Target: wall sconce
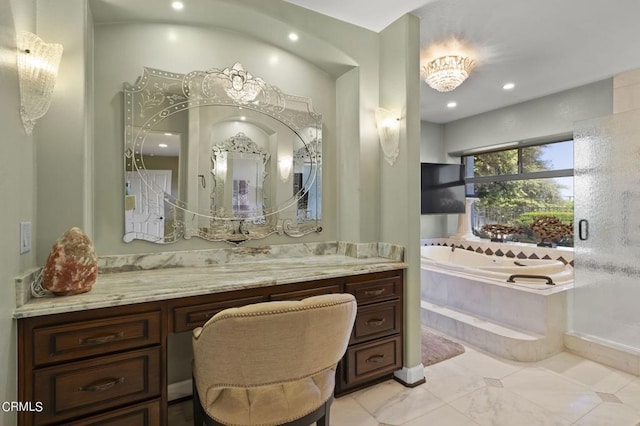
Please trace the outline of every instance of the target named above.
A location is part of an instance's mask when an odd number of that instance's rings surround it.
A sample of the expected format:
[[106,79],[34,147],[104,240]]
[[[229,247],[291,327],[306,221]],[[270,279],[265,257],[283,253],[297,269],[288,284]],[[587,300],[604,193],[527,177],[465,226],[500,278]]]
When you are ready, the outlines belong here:
[[279,171],[280,179],[284,182],[288,181],[290,177],[293,164],[293,157],[290,155],[284,155],[279,158],[278,163],[278,167]]
[[382,108],[376,108],[375,113],[378,133],[382,150],[386,161],[391,165],[393,165],[399,154],[399,129],[400,131],[399,115],[391,111],[386,110]]
[[49,108],[53,91],[56,81],[60,61],[63,49],[62,45],[45,43],[37,35],[27,32],[19,32],[17,36],[17,62],[21,103],[20,114],[27,134],[31,134],[36,120],[44,116]]

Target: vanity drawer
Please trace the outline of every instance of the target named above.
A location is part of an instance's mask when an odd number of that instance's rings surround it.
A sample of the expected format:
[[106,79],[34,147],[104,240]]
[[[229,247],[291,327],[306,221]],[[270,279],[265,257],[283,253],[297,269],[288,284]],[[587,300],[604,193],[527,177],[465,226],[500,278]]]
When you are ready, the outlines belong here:
[[400,333],[402,322],[402,308],[400,301],[396,300],[368,305],[359,308],[357,314],[350,342],[352,344]]
[[43,368],[34,372],[34,400],[43,402],[44,411],[34,414],[34,424],[47,424],[86,415],[103,410],[160,396],[161,390],[161,362],[160,347],[156,347],[65,364],[60,366]]
[[158,310],[153,312],[78,322],[48,327],[33,328],[33,342],[37,342],[34,348],[34,362],[36,366],[66,361],[123,350],[137,348],[160,343],[161,329],[161,314]]
[[68,426],[156,426],[160,424],[160,401],[157,399],[152,401],[128,407],[123,409],[110,411],[106,413],[89,418],[85,418],[80,421],[64,423]]
[[270,295],[270,300],[274,301],[291,300],[301,300],[305,298],[315,296],[328,294],[335,293],[340,293],[340,284],[333,284],[324,286],[311,288],[302,290],[298,290],[274,294]]
[[347,386],[352,386],[382,377],[387,374],[390,374],[402,367],[401,336],[392,337],[349,347],[345,358],[347,365],[345,378]]
[[174,316],[174,332],[181,332],[191,330],[204,325],[211,317],[225,309],[234,307],[238,307],[265,301],[264,296],[255,296],[251,297],[241,298],[223,301],[190,306],[178,307],[174,308],[173,312]]
[[392,275],[382,274],[377,274],[375,278],[362,280],[362,277],[352,277],[345,285],[345,292],[353,294],[356,298],[359,305],[398,298],[402,295],[402,277],[395,271]]

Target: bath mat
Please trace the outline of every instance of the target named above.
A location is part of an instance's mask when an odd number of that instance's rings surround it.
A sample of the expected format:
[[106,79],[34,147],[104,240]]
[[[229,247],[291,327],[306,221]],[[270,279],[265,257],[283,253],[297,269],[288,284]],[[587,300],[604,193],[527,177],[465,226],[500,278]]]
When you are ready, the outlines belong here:
[[435,334],[424,328],[422,328],[422,362],[425,367],[454,357],[463,353],[464,353],[465,349],[462,345]]

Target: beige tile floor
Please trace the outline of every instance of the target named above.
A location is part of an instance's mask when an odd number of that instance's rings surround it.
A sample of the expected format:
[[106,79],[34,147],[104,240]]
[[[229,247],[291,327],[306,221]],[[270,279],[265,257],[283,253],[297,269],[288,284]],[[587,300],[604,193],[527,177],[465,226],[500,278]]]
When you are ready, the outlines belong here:
[[[381,426],[392,425],[415,426],[475,426],[480,425],[503,426],[568,425],[591,426],[640,426],[640,378],[565,352],[538,363],[520,363],[501,359],[466,345],[465,353],[451,359],[425,368],[426,383],[413,389],[406,388],[391,380],[335,400],[331,412],[331,426]],[[192,425],[191,401],[170,406],[169,426]]]

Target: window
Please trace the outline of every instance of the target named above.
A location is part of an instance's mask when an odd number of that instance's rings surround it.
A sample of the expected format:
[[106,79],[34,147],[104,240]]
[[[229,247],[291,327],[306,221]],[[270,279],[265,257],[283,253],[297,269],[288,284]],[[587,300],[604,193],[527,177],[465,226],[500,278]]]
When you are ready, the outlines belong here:
[[561,234],[563,229],[568,232],[573,222],[573,139],[558,142],[526,146],[465,156],[463,158],[467,196],[477,197],[472,221],[475,234],[495,239],[569,246],[573,246],[573,238],[569,235],[547,239],[539,231],[540,216],[552,217],[558,219],[558,230],[554,233]]

